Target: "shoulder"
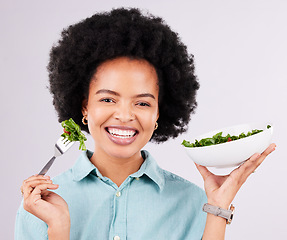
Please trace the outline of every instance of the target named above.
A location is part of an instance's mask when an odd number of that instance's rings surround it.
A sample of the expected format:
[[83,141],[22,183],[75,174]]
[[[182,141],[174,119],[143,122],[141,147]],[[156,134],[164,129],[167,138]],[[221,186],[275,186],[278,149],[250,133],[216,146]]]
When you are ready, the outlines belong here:
[[195,191],[204,192],[204,190],[195,184],[184,178],[169,171],[162,169],[160,169],[161,172],[165,180],[166,184],[175,184],[179,186],[190,188],[194,189]]
[[83,151],[79,156],[77,160],[71,168],[54,177],[52,179],[54,183],[61,184],[68,184],[77,182],[85,177],[95,168],[89,160],[88,155],[89,155],[93,154],[89,151]]
[[201,188],[195,184],[177,175],[166,170],[162,170],[164,181],[164,185],[162,193],[166,200],[168,198],[169,205],[176,209],[180,216],[185,219],[189,219],[190,223],[193,223],[199,227],[196,231],[200,229],[204,228],[206,218],[206,214],[202,211],[202,207],[207,201],[207,197],[205,191]]
[[167,194],[172,194],[175,196],[190,197],[200,199],[201,201],[205,201],[206,199],[206,195],[204,190],[195,184],[171,172],[161,168],[157,163],[156,161],[149,152],[145,150],[144,152],[143,152],[145,156],[147,161],[146,168],[146,174],[154,180],[163,191],[169,193]]
[[69,169],[52,178],[53,182],[56,184],[63,184],[68,183],[73,181],[73,179],[72,168]]
[[80,189],[81,189],[81,186],[79,186],[79,181],[75,181],[72,169],[69,169],[52,178],[53,183],[59,185],[58,189],[54,190],[50,190],[58,194],[62,197],[67,201],[69,197],[74,196],[72,195]]
[[196,198],[200,200],[201,201],[206,201],[206,196],[205,192],[202,188],[186,179],[183,178],[169,171],[162,169],[161,170],[165,183],[164,185],[167,190],[170,191],[178,193],[179,192],[184,192],[187,198],[188,197]]

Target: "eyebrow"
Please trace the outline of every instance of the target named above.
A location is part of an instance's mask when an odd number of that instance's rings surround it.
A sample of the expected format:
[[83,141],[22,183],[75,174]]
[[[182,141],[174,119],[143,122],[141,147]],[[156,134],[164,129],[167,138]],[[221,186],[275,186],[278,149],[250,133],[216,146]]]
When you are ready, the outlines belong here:
[[143,94],[139,94],[135,96],[136,98],[145,97],[149,97],[155,99],[154,95],[153,95],[149,93],[141,93]]
[[96,94],[100,94],[105,93],[114,95],[119,96],[120,94],[114,91],[106,89],[101,89],[97,91]]
[[[107,89],[101,89],[97,91],[96,94],[100,94],[105,93],[117,96],[120,96],[120,94],[114,91]],[[145,97],[149,97],[153,99],[155,99],[154,95],[149,93],[143,93],[135,95],[135,98]]]

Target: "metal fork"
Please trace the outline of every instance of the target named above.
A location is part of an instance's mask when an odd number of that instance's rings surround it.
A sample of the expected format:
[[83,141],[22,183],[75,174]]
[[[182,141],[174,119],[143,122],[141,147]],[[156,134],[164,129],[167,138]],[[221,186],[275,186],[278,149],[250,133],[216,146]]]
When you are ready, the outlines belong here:
[[38,175],[45,175],[52,165],[53,164],[56,157],[60,156],[66,152],[74,143],[74,142],[69,141],[65,139],[62,137],[60,137],[55,144],[55,151],[54,155],[47,163],[39,173]]

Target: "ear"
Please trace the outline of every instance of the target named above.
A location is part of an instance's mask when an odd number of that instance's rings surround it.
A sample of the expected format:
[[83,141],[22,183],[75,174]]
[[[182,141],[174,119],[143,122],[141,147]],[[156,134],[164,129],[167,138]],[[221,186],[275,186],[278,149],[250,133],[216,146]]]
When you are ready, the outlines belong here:
[[88,103],[88,100],[86,99],[85,98],[82,102],[82,112],[83,116],[86,116],[88,113],[87,107]]

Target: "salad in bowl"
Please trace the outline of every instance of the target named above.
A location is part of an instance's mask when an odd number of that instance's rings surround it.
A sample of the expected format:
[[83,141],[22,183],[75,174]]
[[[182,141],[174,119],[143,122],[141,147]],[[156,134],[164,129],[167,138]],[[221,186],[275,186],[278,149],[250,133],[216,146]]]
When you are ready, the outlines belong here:
[[271,142],[273,131],[273,125],[269,123],[251,123],[247,124],[242,124],[215,130],[204,134],[189,140],[183,140],[182,144],[188,156],[196,163],[203,166],[221,168],[238,166],[248,159],[254,154],[263,152],[268,147]]

